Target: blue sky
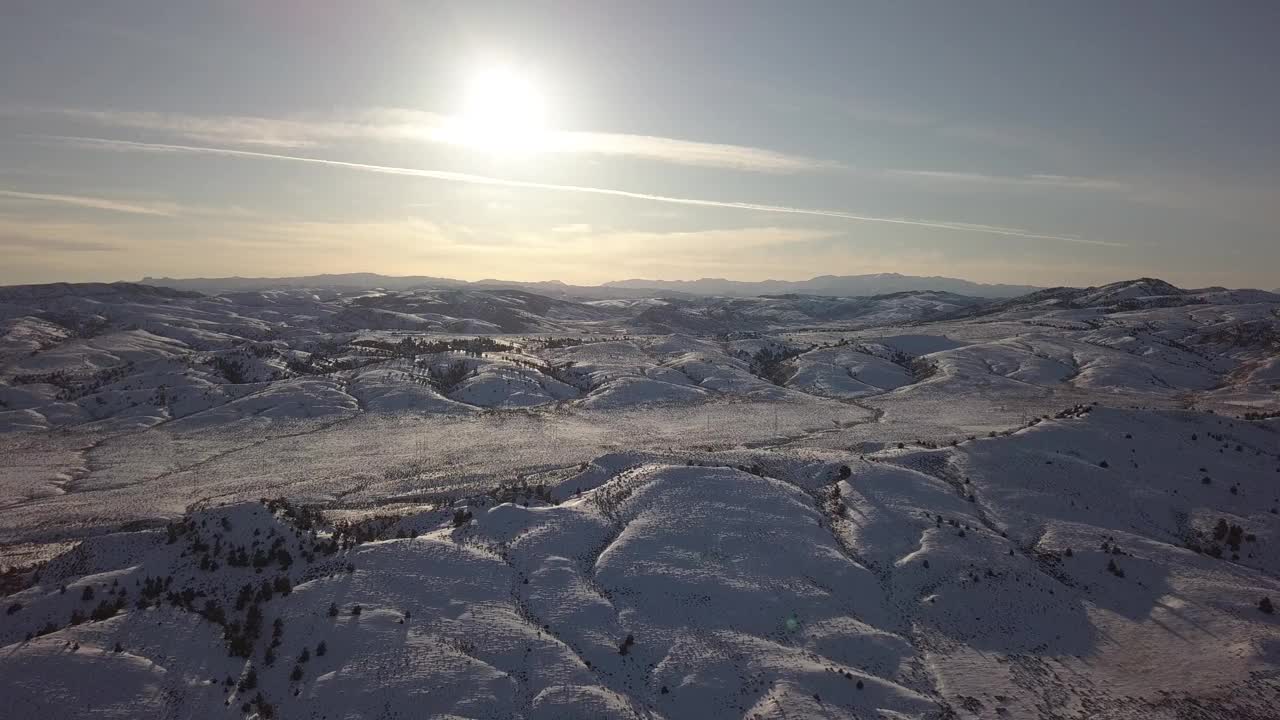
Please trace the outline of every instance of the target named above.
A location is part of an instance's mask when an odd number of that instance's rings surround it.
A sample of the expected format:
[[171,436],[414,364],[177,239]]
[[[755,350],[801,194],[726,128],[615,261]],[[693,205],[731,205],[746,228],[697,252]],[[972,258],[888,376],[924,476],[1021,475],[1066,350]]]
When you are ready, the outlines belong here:
[[[0,7],[0,268],[0,282],[136,279],[142,276],[290,275],[353,271],[590,283],[629,277],[762,279],[879,272],[950,275],[991,282],[1081,285],[1152,274],[1186,285],[1280,287],[1280,145],[1273,136],[1280,123],[1280,55],[1270,34],[1280,25],[1280,7],[1271,3],[749,2],[370,2],[125,0],[109,3],[16,0]],[[469,104],[479,76],[496,67],[532,90],[546,117],[530,130],[528,105],[515,104],[481,120],[501,127],[480,137]]]

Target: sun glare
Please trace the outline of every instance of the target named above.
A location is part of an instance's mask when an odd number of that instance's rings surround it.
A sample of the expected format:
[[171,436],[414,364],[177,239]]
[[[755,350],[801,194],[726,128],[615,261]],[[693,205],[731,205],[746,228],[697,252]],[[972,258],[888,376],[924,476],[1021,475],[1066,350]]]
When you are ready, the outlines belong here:
[[530,78],[509,67],[493,66],[478,71],[470,78],[461,112],[455,119],[459,143],[481,149],[506,153],[534,152],[541,148],[547,136],[545,101]]

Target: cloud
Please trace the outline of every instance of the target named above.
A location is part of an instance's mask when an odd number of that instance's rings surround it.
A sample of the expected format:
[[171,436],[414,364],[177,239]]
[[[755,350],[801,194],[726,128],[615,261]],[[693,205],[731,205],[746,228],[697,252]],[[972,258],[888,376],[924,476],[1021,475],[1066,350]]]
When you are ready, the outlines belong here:
[[839,163],[744,146],[695,142],[663,137],[585,132],[557,132],[548,137],[548,146],[554,151],[637,157],[676,164],[776,173],[794,173],[813,170],[841,168]]
[[592,234],[584,238],[590,246],[587,250],[628,250],[630,255],[641,253],[672,258],[707,257],[716,258],[723,262],[733,262],[732,253],[790,246],[838,237],[839,233],[831,230],[782,227],[749,227],[669,232],[615,231]]
[[235,149],[126,141],[98,138],[45,136],[49,140],[76,143],[86,147],[118,150],[205,155],[274,160],[310,164],[368,172],[430,179],[467,184],[592,194],[688,206],[708,207],[834,218],[854,221],[909,226],[960,232],[979,232],[984,234],[1102,246],[1121,247],[1123,243],[1056,234],[1042,233],[1020,228],[919,219],[882,217],[834,210],[804,208],[756,203],[709,200],[636,192],[617,189],[512,180],[450,171],[407,168]]
[[128,244],[123,230],[119,227],[88,222],[40,219],[34,219],[18,213],[7,214],[0,212],[0,258],[8,254],[51,260],[56,256],[67,254],[103,253],[124,249]]
[[246,116],[204,116],[176,113],[59,109],[55,110],[10,110],[10,114],[54,115],[109,127],[161,132],[194,141],[288,149],[311,148],[339,140],[363,137],[377,137],[380,133],[377,128],[367,128],[357,124],[311,119],[287,119]]
[[28,201],[54,203],[92,209],[131,214],[172,217],[178,214],[175,205],[146,205],[121,202],[105,198],[73,195],[23,192],[10,190],[0,190],[0,198],[7,198]]
[[23,233],[11,233],[0,230],[0,248],[16,251],[20,250],[45,252],[50,251],[75,252],[104,252],[118,250],[118,246],[97,240],[35,235]]
[[[372,109],[335,119],[314,117],[271,118],[250,116],[206,116],[177,113],[59,109],[10,108],[0,112],[12,115],[52,115],[108,127],[158,132],[193,142],[286,150],[313,148],[344,141],[413,142],[466,146],[475,142],[454,117],[431,112],[391,108]],[[839,163],[753,147],[630,134],[555,130],[537,134],[536,141],[540,152],[636,158],[679,165],[781,174],[840,168]]]
[[1127,183],[1106,179],[1050,174],[1035,174],[1012,176],[993,175],[980,173],[930,170],[889,170],[886,174],[896,177],[974,185],[982,185],[1006,187],[1037,187],[1112,192],[1131,192],[1134,188]]
[[570,223],[552,227],[551,231],[555,233],[572,234],[583,234],[592,232],[593,226],[588,223]]

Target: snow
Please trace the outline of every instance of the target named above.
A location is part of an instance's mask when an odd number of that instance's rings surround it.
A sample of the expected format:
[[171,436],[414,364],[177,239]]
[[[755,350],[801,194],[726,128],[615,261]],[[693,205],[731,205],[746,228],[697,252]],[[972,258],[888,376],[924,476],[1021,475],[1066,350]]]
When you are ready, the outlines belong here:
[[[996,302],[927,291],[856,299],[808,296],[576,300],[509,289],[425,288],[375,292],[345,288],[286,288],[208,296],[124,284],[0,289],[0,564],[13,567],[0,620],[0,717],[264,717],[258,694],[278,717],[620,717],[1039,718],[1045,716],[1271,718],[1280,699],[1280,622],[1257,607],[1263,596],[1280,603],[1280,419],[1244,419],[1280,409],[1280,297],[1258,291],[1184,290],[1145,278],[1101,288],[1061,288]],[[246,623],[250,603],[262,610],[263,629],[246,656],[232,655],[224,623]],[[467,350],[404,351],[404,341],[468,341]],[[230,561],[235,547],[271,553],[245,567]],[[143,597],[149,578],[172,578],[164,591]],[[460,361],[468,372],[446,381],[439,371]],[[246,582],[257,599],[234,608]]]

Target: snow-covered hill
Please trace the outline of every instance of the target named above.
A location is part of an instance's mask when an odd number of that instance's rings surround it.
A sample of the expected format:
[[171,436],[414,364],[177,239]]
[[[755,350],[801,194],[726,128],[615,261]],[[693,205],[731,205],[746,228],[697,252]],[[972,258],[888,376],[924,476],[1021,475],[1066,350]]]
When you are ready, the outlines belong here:
[[1280,689],[1280,565],[1280,296],[1259,291],[1185,290],[1143,278],[1100,288],[1048,290],[1001,302],[930,291],[866,297],[548,297],[514,287],[241,289],[210,295],[131,284],[0,288],[0,546],[5,614],[0,616],[0,717],[614,718],[1275,718]]
[[520,282],[485,279],[473,282],[429,276],[389,276],[370,273],[349,273],[285,278],[144,278],[141,283],[208,293],[325,287],[341,288],[347,290],[404,290],[470,288],[474,289],[513,288],[557,298],[573,297],[599,299],[644,297],[657,295],[666,297],[717,296],[753,296],[765,294],[794,293],[843,297],[876,295],[912,291],[939,291],[987,297],[1012,297],[1036,290],[1033,286],[976,283],[955,278],[907,276],[895,273],[886,273],[850,276],[820,276],[804,281],[779,281],[745,282],[706,278],[694,281],[630,280],[610,282],[595,286],[576,286],[557,281],[535,282]]
[[207,716],[218,713],[331,717],[987,717],[1039,717],[1046,706],[1063,716],[1273,718],[1280,623],[1257,606],[1262,598],[1280,598],[1277,425],[1225,420],[1204,414],[1106,410],[1084,407],[1009,435],[940,449],[909,447],[870,454],[749,452],[607,455],[554,479],[500,485],[487,495],[381,511],[318,512],[279,502],[200,506],[161,529],[119,532],[88,540],[22,579],[0,626],[0,668],[8,717]]

